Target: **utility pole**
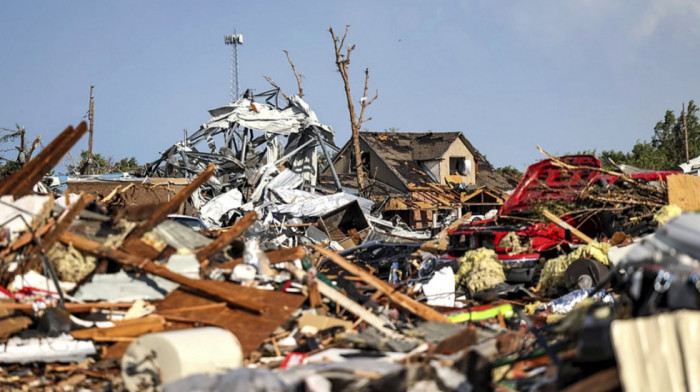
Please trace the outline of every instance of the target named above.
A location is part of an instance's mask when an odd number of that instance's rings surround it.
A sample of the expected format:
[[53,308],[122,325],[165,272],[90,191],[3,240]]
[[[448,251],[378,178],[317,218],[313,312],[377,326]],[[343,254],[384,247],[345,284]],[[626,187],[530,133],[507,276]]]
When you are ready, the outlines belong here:
[[94,99],[93,95],[94,85],[91,85],[90,90],[89,110],[88,114],[89,124],[89,135],[88,158],[88,168],[91,168],[93,160],[93,145],[94,123]]
[[[225,44],[232,46],[231,78],[231,102],[233,102],[239,98],[238,66],[237,46],[243,44],[243,38],[242,34],[237,34],[235,28],[232,34],[226,34],[224,38],[225,38]],[[235,94],[235,100],[234,97],[234,92]]]
[[682,112],[684,127],[685,144],[686,164],[689,163],[689,154],[688,137],[687,118],[685,110],[685,105],[684,102],[682,108]]

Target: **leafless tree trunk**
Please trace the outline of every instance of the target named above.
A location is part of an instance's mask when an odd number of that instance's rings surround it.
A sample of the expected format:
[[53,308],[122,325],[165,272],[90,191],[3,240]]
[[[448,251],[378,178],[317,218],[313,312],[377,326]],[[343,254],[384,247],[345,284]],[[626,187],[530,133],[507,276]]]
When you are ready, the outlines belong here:
[[355,160],[355,167],[357,175],[358,186],[360,191],[367,186],[365,173],[362,164],[362,160],[359,139],[359,132],[363,123],[372,119],[370,118],[364,119],[365,110],[378,96],[378,90],[373,98],[368,99],[367,95],[369,76],[369,68],[365,68],[365,81],[363,95],[360,100],[361,108],[359,118],[355,114],[355,109],[351,94],[348,73],[351,52],[355,49],[355,45],[348,45],[345,49],[345,53],[342,53],[350,25],[346,25],[344,35],[340,39],[336,36],[332,27],[329,30],[333,40],[335,52],[336,64],[343,81],[347,99],[350,118]]
[[299,73],[297,73],[297,71],[293,62],[287,50],[283,50],[286,55],[289,63],[291,67],[298,85],[298,89],[299,91],[298,95],[301,99],[302,98],[304,94],[303,92],[302,81],[303,74]]

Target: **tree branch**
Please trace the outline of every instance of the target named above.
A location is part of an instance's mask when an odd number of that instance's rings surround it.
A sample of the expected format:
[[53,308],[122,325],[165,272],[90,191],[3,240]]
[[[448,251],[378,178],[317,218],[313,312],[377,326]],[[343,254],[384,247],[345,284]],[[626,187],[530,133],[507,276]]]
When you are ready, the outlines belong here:
[[298,73],[288,51],[284,49],[284,52],[286,55],[289,63],[291,67],[298,85],[299,94],[297,95],[301,98],[304,94],[303,91],[302,82],[301,80],[303,76],[302,74]]

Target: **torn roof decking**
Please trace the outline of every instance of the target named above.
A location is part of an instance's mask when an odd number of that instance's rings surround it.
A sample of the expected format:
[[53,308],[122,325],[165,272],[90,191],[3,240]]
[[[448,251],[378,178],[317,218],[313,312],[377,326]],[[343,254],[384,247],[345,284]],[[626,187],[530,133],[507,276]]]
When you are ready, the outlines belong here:
[[[389,168],[407,188],[422,186],[436,181],[423,164],[428,161],[441,160],[452,144],[458,139],[462,141],[474,158],[477,166],[476,185],[506,190],[512,189],[514,185],[509,183],[500,173],[496,172],[490,163],[460,132],[360,132],[361,143],[365,144],[383,160]],[[339,159],[343,152],[353,144],[350,140],[342,149],[335,159]]]

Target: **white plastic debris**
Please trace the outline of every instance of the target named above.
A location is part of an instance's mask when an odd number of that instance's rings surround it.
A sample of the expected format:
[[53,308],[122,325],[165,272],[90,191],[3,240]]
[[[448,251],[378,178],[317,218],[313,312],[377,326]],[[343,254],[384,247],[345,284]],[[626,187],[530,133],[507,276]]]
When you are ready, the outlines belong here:
[[11,238],[15,238],[22,233],[27,230],[26,222],[30,224],[35,220],[35,216],[44,214],[48,214],[53,205],[53,196],[30,195],[24,196],[14,201],[12,196],[7,195],[0,197],[0,225],[9,230],[11,234]]
[[238,189],[233,189],[212,199],[202,207],[199,214],[200,218],[207,226],[207,227],[216,229],[221,227],[221,218],[224,216],[228,217],[228,214],[242,205],[243,196]]
[[163,384],[171,382],[193,374],[206,374],[219,373],[228,369],[240,367],[243,363],[243,356],[240,344],[232,333],[224,329],[212,327],[190,329],[147,334],[140,337],[130,345],[122,358],[122,377],[125,387],[130,391],[151,390]]
[[65,334],[52,338],[36,338],[22,339],[18,337],[10,338],[7,343],[0,344],[0,363],[22,363],[41,362],[45,363],[58,362],[79,362],[85,360],[88,356],[96,354],[96,350],[92,341],[84,340],[75,340],[71,335]]
[[[12,292],[16,292],[20,291],[24,288],[30,288],[42,290],[57,295],[57,291],[56,287],[51,279],[32,270],[31,270],[23,275],[16,275],[13,281],[8,285],[8,290]],[[63,282],[59,281],[59,285],[64,292],[69,291],[75,288],[76,284],[72,282]]]
[[455,281],[453,269],[449,267],[444,267],[434,273],[434,274],[428,282],[423,284],[422,288],[427,300],[428,305],[435,306],[454,307],[455,303]]

